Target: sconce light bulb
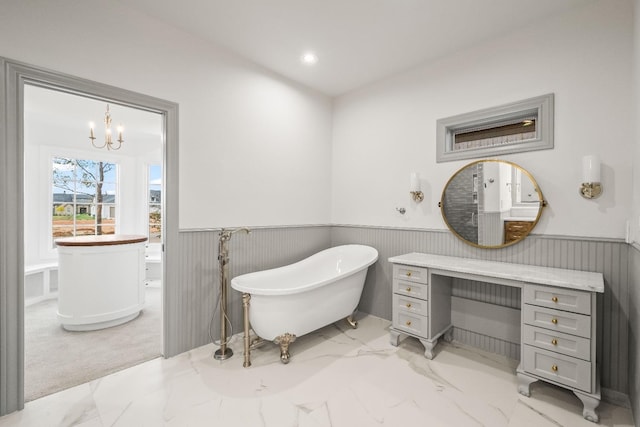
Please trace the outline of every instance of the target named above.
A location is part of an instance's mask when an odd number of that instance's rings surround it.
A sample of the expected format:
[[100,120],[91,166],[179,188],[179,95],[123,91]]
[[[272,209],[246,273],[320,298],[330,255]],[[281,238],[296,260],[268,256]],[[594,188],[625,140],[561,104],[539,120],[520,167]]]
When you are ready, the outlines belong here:
[[412,174],[411,172],[410,186],[410,190],[411,192],[415,192],[420,191],[420,181],[419,174],[415,172],[413,172]]
[[601,168],[600,159],[594,155],[583,156],[582,163],[582,183],[580,189],[580,193],[584,198],[591,199],[599,197],[602,193],[601,174]]
[[591,183],[600,182],[600,168],[601,170],[600,160],[597,156],[593,155],[583,156],[582,162],[583,170],[583,182],[587,183]]

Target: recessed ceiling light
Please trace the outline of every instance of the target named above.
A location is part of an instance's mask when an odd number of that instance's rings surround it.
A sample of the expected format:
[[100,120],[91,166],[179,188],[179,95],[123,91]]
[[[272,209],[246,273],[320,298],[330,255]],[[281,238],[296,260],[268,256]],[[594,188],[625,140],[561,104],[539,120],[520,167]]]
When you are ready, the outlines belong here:
[[304,64],[311,65],[317,63],[318,59],[318,57],[312,52],[306,52],[301,56],[301,60]]

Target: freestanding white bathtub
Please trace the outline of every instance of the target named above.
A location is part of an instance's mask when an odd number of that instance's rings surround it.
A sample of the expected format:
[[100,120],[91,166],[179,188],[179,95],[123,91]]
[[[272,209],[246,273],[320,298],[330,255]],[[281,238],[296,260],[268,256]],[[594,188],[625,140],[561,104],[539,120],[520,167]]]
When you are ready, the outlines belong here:
[[378,253],[376,249],[365,245],[343,245],[324,250],[296,263],[273,269],[256,272],[235,277],[231,281],[232,288],[243,293],[243,304],[245,308],[245,366],[249,366],[248,322],[261,339],[273,341],[281,346],[281,361],[286,364],[289,360],[288,345],[296,338],[344,318],[348,318],[350,324],[355,328],[356,324],[350,317],[358,305],[364,285],[368,267],[377,261]]

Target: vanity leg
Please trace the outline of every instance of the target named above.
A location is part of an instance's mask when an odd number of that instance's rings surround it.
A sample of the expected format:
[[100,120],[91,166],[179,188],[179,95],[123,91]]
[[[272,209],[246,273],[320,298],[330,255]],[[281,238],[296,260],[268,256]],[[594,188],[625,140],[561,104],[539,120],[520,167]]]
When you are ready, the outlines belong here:
[[397,347],[400,343],[401,338],[402,334],[394,329],[390,329],[390,344],[393,346]]
[[425,348],[425,352],[424,354],[427,359],[432,360],[434,356],[433,350],[437,343],[437,340],[433,341],[429,341],[425,339],[419,339]]
[[453,342],[453,327],[451,327],[443,334],[443,338],[445,342],[449,343]]
[[531,394],[530,389],[530,385],[534,382],[538,381],[538,379],[529,376],[521,373],[517,371],[518,387],[518,392],[522,395],[527,396],[525,397],[530,397]]
[[596,412],[596,408],[600,405],[600,400],[590,395],[584,394],[574,390],[574,394],[580,399],[583,404],[583,417],[589,421],[596,423],[600,422],[599,421],[599,417]]

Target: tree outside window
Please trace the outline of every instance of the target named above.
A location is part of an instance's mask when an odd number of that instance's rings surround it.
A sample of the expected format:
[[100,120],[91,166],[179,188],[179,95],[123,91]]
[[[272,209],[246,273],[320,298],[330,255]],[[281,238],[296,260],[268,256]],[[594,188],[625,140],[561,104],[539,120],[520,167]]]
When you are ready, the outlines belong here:
[[116,190],[117,164],[107,162],[56,157],[52,161],[52,187],[53,195],[52,218],[52,235],[53,239],[70,236],[115,234],[116,224]]
[[162,170],[161,165],[150,165],[148,169],[148,206],[149,216],[148,220],[149,230],[149,243],[160,243],[162,235],[162,219],[161,215],[162,209],[162,182]]

